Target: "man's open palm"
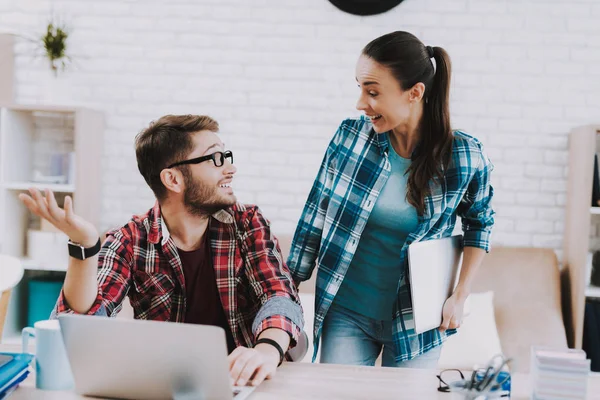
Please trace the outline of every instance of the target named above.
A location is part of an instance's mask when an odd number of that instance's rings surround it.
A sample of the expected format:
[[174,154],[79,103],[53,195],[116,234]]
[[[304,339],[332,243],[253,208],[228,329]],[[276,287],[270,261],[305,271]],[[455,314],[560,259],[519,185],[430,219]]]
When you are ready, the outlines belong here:
[[38,189],[29,189],[30,196],[24,193],[19,194],[19,198],[27,207],[32,212],[36,215],[47,220],[58,229],[64,233],[73,241],[81,244],[87,247],[93,246],[97,241],[99,236],[97,230],[94,225],[74,213],[72,200],[70,196],[66,196],[64,203],[64,209],[60,208],[57,203],[53,191],[46,189],[44,198]]

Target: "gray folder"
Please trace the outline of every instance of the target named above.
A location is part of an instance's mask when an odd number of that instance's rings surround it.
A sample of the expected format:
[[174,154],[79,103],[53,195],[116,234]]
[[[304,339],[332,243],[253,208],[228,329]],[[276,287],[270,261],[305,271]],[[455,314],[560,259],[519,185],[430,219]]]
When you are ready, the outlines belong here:
[[408,252],[409,275],[415,331],[421,333],[439,327],[442,321],[443,306],[447,298],[452,294],[457,283],[462,262],[463,248],[462,234],[449,237],[413,243],[409,245]]

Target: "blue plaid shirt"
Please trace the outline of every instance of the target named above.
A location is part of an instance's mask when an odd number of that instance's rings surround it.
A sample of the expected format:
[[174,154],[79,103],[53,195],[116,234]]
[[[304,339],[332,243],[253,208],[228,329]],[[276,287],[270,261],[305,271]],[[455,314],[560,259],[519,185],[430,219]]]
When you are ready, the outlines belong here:
[[[388,155],[390,145],[386,135],[374,133],[370,120],[364,117],[343,121],[329,145],[298,224],[291,247],[288,264],[296,283],[309,279],[318,264],[315,301],[314,346],[313,362],[316,356],[323,320],[342,282],[353,257],[365,226],[378,197],[390,175],[391,168]],[[406,275],[408,245],[415,242],[451,236],[458,214],[461,218],[464,235],[464,245],[480,248],[489,252],[491,228],[494,222],[491,204],[493,189],[490,184],[490,176],[493,166],[483,151],[482,145],[476,138],[455,130],[451,160],[441,184],[430,183],[430,193],[425,199],[425,213],[420,217],[417,229],[407,237],[400,256],[404,268],[399,285],[397,300],[393,308],[393,334],[397,362],[410,360],[439,345],[457,330],[451,330],[441,333],[436,329],[419,334],[415,334],[410,291]]]

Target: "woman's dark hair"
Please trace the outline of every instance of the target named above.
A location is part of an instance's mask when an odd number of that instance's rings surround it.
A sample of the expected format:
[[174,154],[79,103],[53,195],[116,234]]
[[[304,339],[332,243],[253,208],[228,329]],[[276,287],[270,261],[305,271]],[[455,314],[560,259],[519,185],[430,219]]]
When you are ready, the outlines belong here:
[[[166,197],[167,191],[160,178],[161,171],[169,165],[176,162],[183,161],[194,149],[192,134],[205,130],[218,132],[219,128],[218,122],[208,116],[200,115],[166,115],[153,122],[136,136],[135,146],[138,169],[154,193],[157,199],[161,202]],[[188,171],[183,169],[184,174]]]
[[[396,31],[377,38],[365,46],[361,53],[389,69],[399,83],[402,90],[408,90],[421,81],[425,86],[423,116],[420,125],[420,140],[412,156],[412,162],[408,170],[408,178],[407,201],[414,206],[420,215],[424,215],[425,207],[424,200],[429,191],[429,182],[433,179],[439,182],[450,161],[453,137],[450,123],[449,102],[449,94],[451,71],[451,64],[448,54],[443,48],[426,46],[416,37],[408,32]],[[431,57],[435,59],[435,70],[432,62]]]

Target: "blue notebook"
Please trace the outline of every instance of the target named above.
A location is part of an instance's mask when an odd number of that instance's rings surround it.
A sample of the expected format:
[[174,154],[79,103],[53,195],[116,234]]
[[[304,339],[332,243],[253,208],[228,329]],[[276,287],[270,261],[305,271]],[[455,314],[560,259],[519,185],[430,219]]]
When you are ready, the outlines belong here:
[[4,399],[10,394],[19,383],[26,379],[30,371],[30,365],[34,357],[30,354],[22,353],[0,353],[0,400]]

